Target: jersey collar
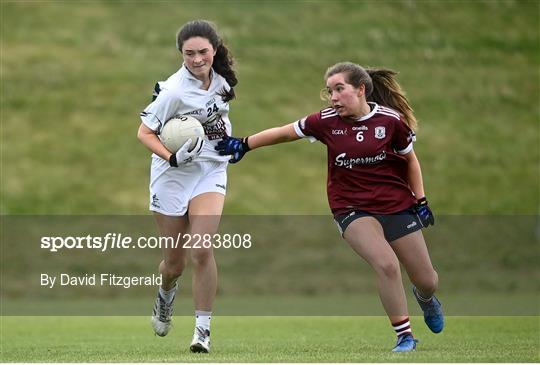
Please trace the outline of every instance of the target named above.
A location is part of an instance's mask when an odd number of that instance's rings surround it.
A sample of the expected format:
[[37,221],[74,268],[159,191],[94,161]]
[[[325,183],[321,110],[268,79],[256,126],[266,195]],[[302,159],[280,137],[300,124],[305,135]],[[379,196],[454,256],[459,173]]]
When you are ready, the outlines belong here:
[[[182,64],[180,71],[182,75],[183,76],[188,79],[196,83],[197,87],[200,87],[203,83],[202,81],[198,79],[189,71],[185,65],[186,64]],[[211,84],[215,76],[215,72],[213,68],[211,66],[210,73],[210,82]]]
[[377,111],[379,107],[377,103],[373,102],[367,102],[367,103],[370,107],[371,111],[367,114],[363,116],[358,118],[354,118],[355,121],[364,121],[372,117]]

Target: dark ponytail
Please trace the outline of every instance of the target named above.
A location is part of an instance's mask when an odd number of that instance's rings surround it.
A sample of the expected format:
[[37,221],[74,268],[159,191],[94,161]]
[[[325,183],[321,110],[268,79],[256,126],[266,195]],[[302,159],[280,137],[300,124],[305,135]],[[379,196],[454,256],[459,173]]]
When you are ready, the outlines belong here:
[[230,86],[230,90],[222,90],[220,94],[225,102],[229,101],[235,98],[234,86],[238,85],[236,74],[232,67],[234,63],[234,60],[227,47],[221,41],[217,48],[216,56],[215,54],[214,59],[213,66],[214,71],[224,77],[227,82]]
[[215,26],[210,22],[203,20],[195,20],[187,23],[178,31],[176,39],[177,49],[182,52],[183,43],[187,40],[193,37],[201,37],[208,40],[216,51],[212,67],[218,74],[225,78],[230,87],[230,90],[222,89],[219,93],[223,101],[227,102],[235,98],[234,86],[238,85],[238,81],[235,72],[232,67],[234,63],[234,60],[228,49],[224,44],[222,40],[218,35]]

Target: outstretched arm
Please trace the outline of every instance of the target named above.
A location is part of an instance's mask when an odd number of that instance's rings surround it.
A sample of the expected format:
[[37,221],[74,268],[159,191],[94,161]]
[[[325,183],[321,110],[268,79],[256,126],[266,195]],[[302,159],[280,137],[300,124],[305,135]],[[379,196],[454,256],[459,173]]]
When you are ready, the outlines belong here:
[[279,127],[272,128],[265,130],[248,137],[247,140],[248,145],[251,150],[261,147],[281,143],[288,142],[300,139],[300,138],[295,131],[293,123]]
[[294,128],[294,124],[289,124],[281,127],[271,128],[260,132],[256,134],[242,139],[231,137],[227,137],[220,141],[215,148],[219,153],[221,155],[231,155],[232,157],[228,162],[235,163],[241,160],[246,153],[253,149],[265,146],[286,142],[297,140],[301,138],[297,134]]

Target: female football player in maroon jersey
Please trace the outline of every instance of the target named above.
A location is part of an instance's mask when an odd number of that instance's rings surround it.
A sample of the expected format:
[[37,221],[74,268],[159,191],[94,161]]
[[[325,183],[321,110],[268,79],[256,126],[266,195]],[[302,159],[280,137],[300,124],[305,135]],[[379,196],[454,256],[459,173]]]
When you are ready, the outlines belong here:
[[438,276],[432,265],[424,239],[420,229],[434,223],[434,218],[425,197],[420,166],[414,150],[416,120],[406,98],[395,78],[396,72],[383,69],[365,69],[356,64],[346,62],[330,66],[325,75],[326,87],[325,94],[331,106],[285,126],[268,129],[243,139],[229,137],[221,141],[216,148],[222,155],[232,155],[231,163],[237,162],[249,151],[260,147],[307,138],[313,142],[318,140],[327,146],[328,164],[328,176],[327,191],[330,207],[343,237],[353,250],[370,264],[376,273],[378,289],[382,304],[397,335],[397,342],[392,351],[399,352],[413,351],[416,347],[409,320],[406,298],[400,271],[400,263],[404,266],[413,285],[413,291],[423,311],[426,324],[435,333],[442,332],[444,319],[440,303],[434,295],[438,282]]

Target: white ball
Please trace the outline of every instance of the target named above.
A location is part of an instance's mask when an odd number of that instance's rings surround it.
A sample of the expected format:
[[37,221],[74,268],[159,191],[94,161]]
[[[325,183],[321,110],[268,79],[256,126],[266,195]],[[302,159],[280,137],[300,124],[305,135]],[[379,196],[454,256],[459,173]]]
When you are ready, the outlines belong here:
[[191,138],[192,142],[189,149],[192,149],[195,145],[198,137],[205,137],[204,129],[198,120],[190,116],[178,116],[167,121],[161,130],[160,135],[160,139],[162,143],[170,152],[175,153],[184,145],[187,140]]

